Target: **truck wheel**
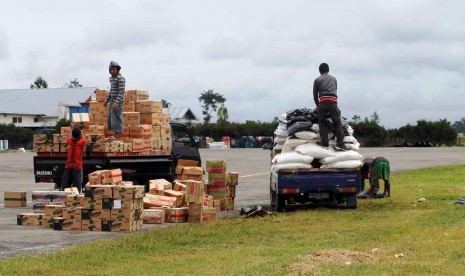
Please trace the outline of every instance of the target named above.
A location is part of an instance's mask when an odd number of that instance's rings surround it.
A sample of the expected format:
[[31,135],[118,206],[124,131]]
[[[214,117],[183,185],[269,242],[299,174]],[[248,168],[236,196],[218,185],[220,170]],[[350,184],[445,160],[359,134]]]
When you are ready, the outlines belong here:
[[357,197],[355,193],[354,194],[350,194],[345,196],[346,203],[345,208],[352,209],[356,209],[357,207]]
[[283,196],[276,193],[275,194],[275,201],[274,210],[277,212],[283,212],[285,208],[285,198]]

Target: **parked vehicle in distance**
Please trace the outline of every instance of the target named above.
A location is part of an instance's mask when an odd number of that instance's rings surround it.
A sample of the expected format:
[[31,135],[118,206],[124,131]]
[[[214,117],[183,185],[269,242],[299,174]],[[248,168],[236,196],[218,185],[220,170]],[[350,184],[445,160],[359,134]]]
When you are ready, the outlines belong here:
[[208,143],[208,147],[212,149],[226,149],[227,147],[227,145],[223,142],[211,142],[213,143]]

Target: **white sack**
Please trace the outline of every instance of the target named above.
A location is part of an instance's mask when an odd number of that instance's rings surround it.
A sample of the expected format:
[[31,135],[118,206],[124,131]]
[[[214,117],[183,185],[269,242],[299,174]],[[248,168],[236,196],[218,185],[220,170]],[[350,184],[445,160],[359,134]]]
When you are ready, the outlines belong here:
[[287,138],[283,137],[279,137],[279,136],[275,138],[274,139],[274,143],[281,145],[283,145],[286,141]]
[[282,150],[283,146],[283,145],[276,144],[278,145],[274,145],[276,146],[272,149],[277,150]]
[[277,128],[274,132],[275,135],[279,137],[288,137],[288,133],[286,124],[282,123],[279,123],[278,127]]
[[357,151],[360,149],[360,143],[356,142],[358,143],[350,144],[352,143],[346,143],[345,146],[347,149]]
[[282,153],[293,152],[294,150],[294,148],[292,147],[290,147],[285,144],[282,146],[281,154]]
[[288,147],[293,149],[299,145],[303,144],[308,143],[308,140],[300,139],[293,139],[287,138],[287,139],[284,145]]
[[363,163],[359,160],[348,160],[344,161],[341,161],[327,164],[321,165],[320,169],[321,168],[340,168],[351,169],[360,167],[362,164]]
[[347,150],[349,151],[335,151],[334,154],[336,156],[331,157],[327,157],[320,160],[320,161],[322,164],[326,164],[343,161],[350,160],[360,160],[364,157],[362,155],[357,152],[352,150]]
[[352,127],[349,125],[347,125],[347,131],[349,135],[349,136],[353,136],[353,132],[354,132]]
[[313,160],[314,159],[310,156],[304,155],[294,151],[290,152],[277,154],[273,159],[272,162],[274,164],[297,163],[301,163],[310,164]]
[[295,150],[296,151],[302,154],[310,156],[317,159],[322,159],[322,158],[334,156],[334,152],[333,152],[318,145],[314,143],[305,143],[307,144],[303,144],[296,147]]
[[343,143],[354,143],[352,144],[358,143],[357,139],[355,137],[351,136],[345,136],[343,141],[345,142]]
[[278,172],[279,170],[286,169],[308,169],[312,168],[312,166],[308,164],[300,163],[287,163],[285,164],[276,164],[271,166],[271,170],[274,172]]
[[317,124],[313,124],[311,128],[312,131],[316,133],[319,133],[319,125]]
[[297,138],[307,140],[314,140],[318,137],[316,133],[311,131],[299,131],[301,132],[296,132],[295,135]]

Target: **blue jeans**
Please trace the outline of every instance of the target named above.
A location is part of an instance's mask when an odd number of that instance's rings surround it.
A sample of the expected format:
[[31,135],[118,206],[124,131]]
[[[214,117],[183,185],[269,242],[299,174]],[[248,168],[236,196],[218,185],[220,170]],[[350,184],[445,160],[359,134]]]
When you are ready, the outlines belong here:
[[72,187],[71,182],[78,190],[80,194],[82,191],[83,171],[78,169],[66,168],[65,168],[63,176],[60,191],[64,191],[65,188],[69,188]]
[[318,118],[321,141],[323,146],[327,147],[329,146],[328,133],[328,129],[327,114],[329,114],[331,118],[335,128],[335,134],[338,148],[344,146],[343,138],[344,140],[344,135],[342,127],[341,118],[341,113],[338,107],[336,102],[329,101],[325,101],[320,103],[318,106]]

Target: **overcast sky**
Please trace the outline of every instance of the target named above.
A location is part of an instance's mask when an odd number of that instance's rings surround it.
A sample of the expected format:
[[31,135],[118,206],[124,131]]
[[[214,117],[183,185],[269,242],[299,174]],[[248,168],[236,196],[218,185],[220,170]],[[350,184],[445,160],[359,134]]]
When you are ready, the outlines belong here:
[[446,118],[453,123],[465,116],[465,1],[454,0],[350,1],[310,1],[244,0],[222,1],[215,0],[177,1],[102,1],[88,0],[72,1],[54,0],[34,1],[14,0],[3,4],[0,10],[0,89],[27,89],[37,76],[42,76],[51,87],[60,87],[75,78],[85,86],[108,88],[108,64],[113,59],[122,65],[121,73],[126,79],[127,89],[145,89],[150,91],[151,99],[165,99],[177,107],[190,107],[197,116],[202,118],[199,96],[201,92],[210,89],[225,95],[230,121],[243,122],[247,119],[269,121],[290,109],[307,107],[314,108],[312,89],[321,62],[327,62],[338,81],[339,105],[343,116],[351,119],[354,115],[369,116],[376,110],[384,127],[395,128],[423,119],[435,121]]

